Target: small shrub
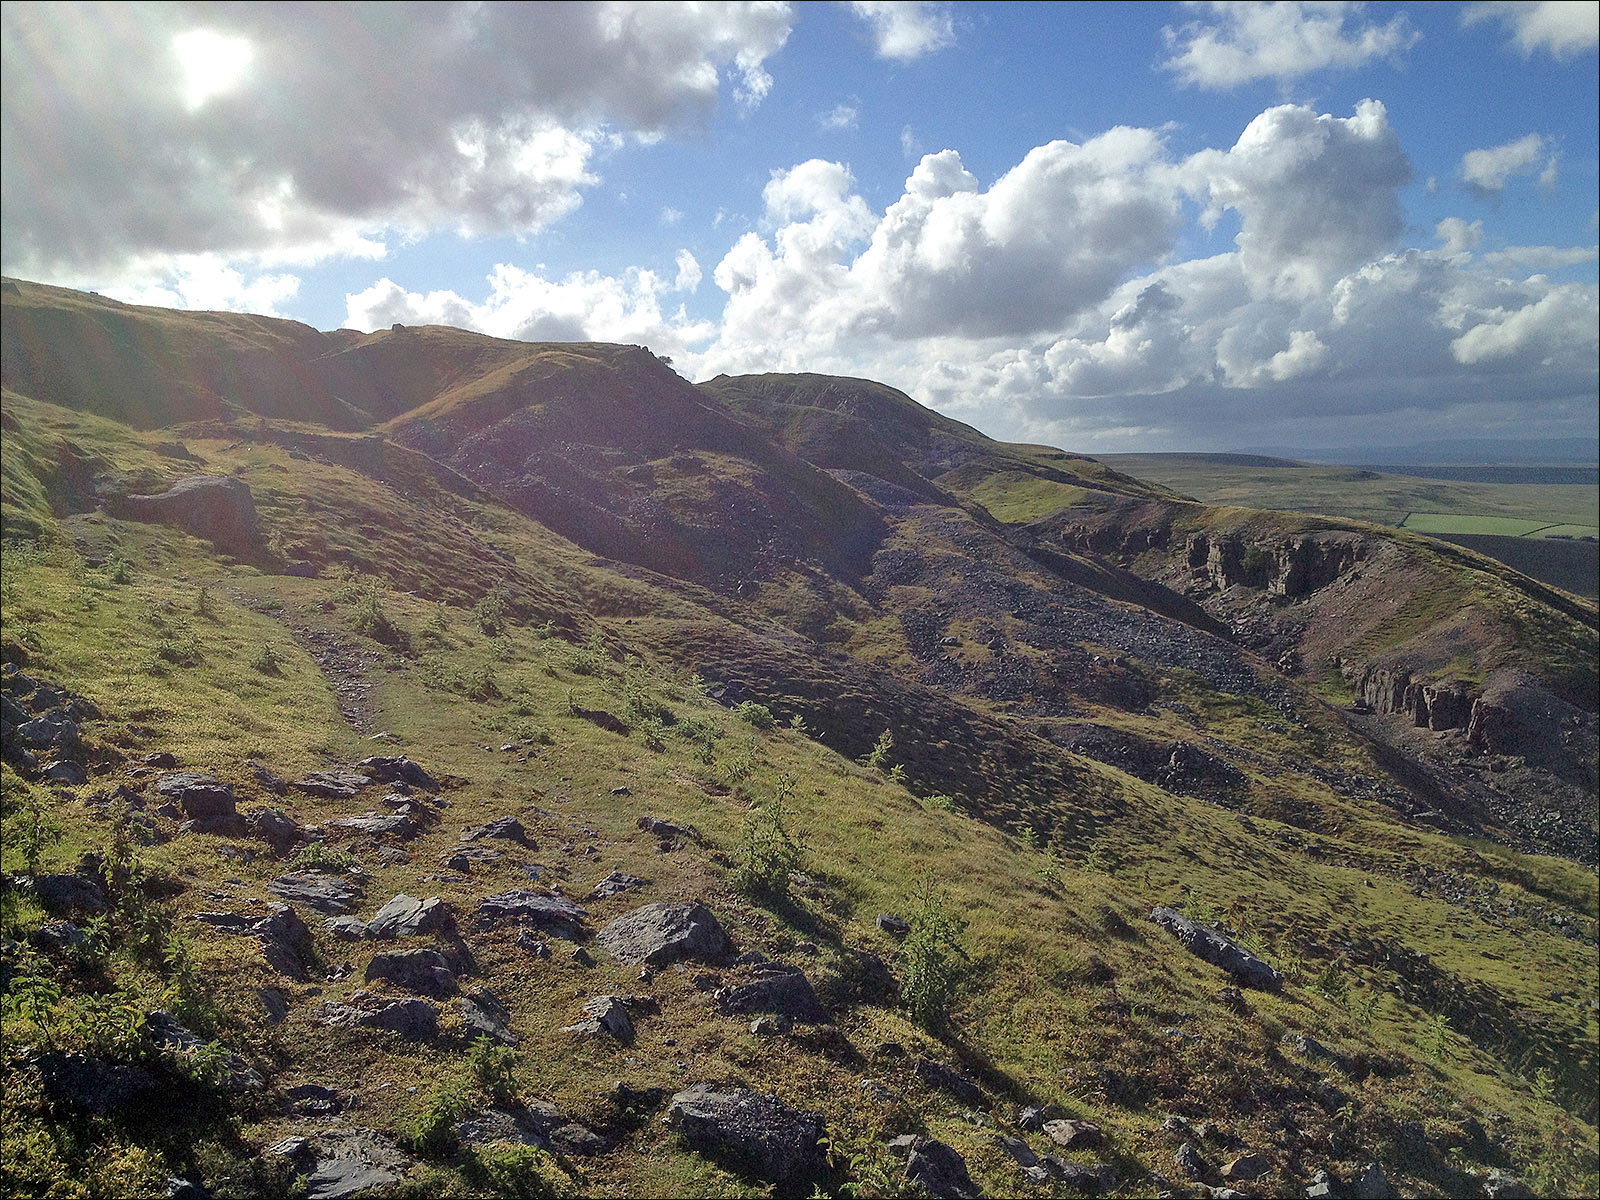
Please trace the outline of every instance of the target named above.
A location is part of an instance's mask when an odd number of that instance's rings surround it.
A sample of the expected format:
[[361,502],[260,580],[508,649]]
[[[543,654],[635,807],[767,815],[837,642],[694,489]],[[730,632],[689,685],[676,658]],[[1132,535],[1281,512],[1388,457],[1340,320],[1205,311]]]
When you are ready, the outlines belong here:
[[514,1198],[518,1200],[553,1200],[573,1194],[571,1180],[550,1153],[532,1146],[489,1145],[469,1147],[463,1161],[461,1169],[478,1194]]
[[282,660],[270,643],[263,643],[260,649],[249,661],[249,667],[261,673],[271,675],[280,675]]
[[877,740],[872,750],[862,759],[862,763],[869,768],[887,772],[889,769],[888,756],[892,752],[894,741],[891,730],[886,729]]
[[520,1089],[514,1073],[515,1055],[510,1048],[500,1045],[487,1036],[480,1036],[474,1040],[467,1059],[468,1067],[477,1086],[496,1103],[505,1104],[515,1101]]
[[838,1195],[852,1199],[869,1197],[893,1200],[921,1194],[905,1176],[903,1161],[897,1158],[886,1144],[870,1137],[856,1137],[844,1132],[838,1132],[822,1139],[821,1143],[835,1172],[848,1178],[838,1189]]
[[961,939],[966,927],[964,919],[949,911],[947,894],[934,887],[931,876],[925,876],[908,919],[910,928],[900,952],[904,975],[901,991],[902,1000],[913,1019],[929,1031],[936,1031],[943,1025],[958,979],[958,957],[962,956]]
[[503,698],[491,664],[484,663],[473,669],[464,682],[464,694],[470,699],[481,701],[497,700]]
[[209,586],[202,585],[196,596],[194,610],[197,616],[207,619],[215,619],[216,613]]
[[472,616],[480,631],[491,637],[501,634],[507,624],[507,605],[499,589],[496,588],[487,593],[473,606]]
[[787,802],[792,798],[795,782],[793,777],[785,775],[780,779],[777,791],[772,795],[757,800],[755,808],[747,815],[741,837],[742,860],[730,878],[730,886],[747,895],[782,901],[788,896],[791,874],[802,869],[806,853],[803,844],[789,829],[794,812]]
[[923,802],[930,807],[943,811],[956,811],[957,807],[955,798],[947,794],[940,794],[929,795]]
[[646,748],[653,752],[662,752],[666,749],[665,734],[665,727],[659,718],[649,717],[639,721],[634,728],[639,732]]
[[42,854],[46,848],[59,842],[63,836],[63,828],[46,809],[42,791],[29,786],[26,790],[22,811],[22,832],[20,844],[28,876],[38,876]]
[[739,704],[734,711],[735,715],[759,731],[769,731],[775,728],[776,721],[770,709],[763,705],[748,701]]
[[293,855],[290,862],[302,869],[317,870],[332,873],[342,873],[356,863],[356,859],[348,852],[329,846],[326,842],[316,841],[300,848]]
[[434,607],[420,628],[421,634],[438,641],[443,641],[448,634],[449,629],[447,619],[447,607],[442,601],[435,603]]
[[392,622],[382,607],[382,588],[374,581],[361,590],[352,608],[352,624],[357,632],[380,642],[393,643],[401,640],[400,630]]
[[569,668],[577,674],[588,676],[598,675],[604,672],[610,661],[610,652],[606,645],[603,633],[597,628],[592,630],[582,647],[573,648],[569,654]]
[[437,1155],[450,1150],[456,1143],[455,1125],[472,1106],[472,1096],[465,1082],[459,1079],[452,1079],[445,1082],[429,1101],[426,1107],[413,1117],[403,1130],[402,1138],[415,1152],[425,1155]]
[[1455,1059],[1454,1031],[1446,1015],[1441,1012],[1434,1015],[1425,1028],[1421,1040],[1421,1046],[1429,1056],[1440,1062],[1447,1062]]

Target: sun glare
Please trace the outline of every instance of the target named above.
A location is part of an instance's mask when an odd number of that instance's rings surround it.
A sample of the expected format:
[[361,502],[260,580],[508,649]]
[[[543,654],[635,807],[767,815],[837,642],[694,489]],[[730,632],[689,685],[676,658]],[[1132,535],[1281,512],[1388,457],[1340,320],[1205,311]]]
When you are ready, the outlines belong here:
[[253,49],[248,39],[221,34],[211,30],[197,29],[174,36],[172,46],[182,72],[182,85],[185,104],[192,113],[214,98],[235,90],[241,83],[253,58]]

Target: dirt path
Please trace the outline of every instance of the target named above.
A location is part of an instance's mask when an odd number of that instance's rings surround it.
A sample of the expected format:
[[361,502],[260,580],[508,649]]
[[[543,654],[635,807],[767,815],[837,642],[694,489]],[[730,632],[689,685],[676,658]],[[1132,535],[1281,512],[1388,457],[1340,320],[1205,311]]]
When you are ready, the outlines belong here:
[[341,634],[329,629],[313,627],[285,614],[282,619],[297,643],[311,655],[335,692],[341,714],[358,733],[369,734],[375,730],[376,708],[372,695],[373,687],[367,680],[368,669],[379,662],[381,655],[376,649],[364,649]]

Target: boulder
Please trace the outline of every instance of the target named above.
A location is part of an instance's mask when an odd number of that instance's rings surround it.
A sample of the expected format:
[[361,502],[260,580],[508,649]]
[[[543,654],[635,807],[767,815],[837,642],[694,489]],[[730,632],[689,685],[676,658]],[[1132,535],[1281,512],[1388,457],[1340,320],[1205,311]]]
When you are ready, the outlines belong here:
[[1049,1104],[1041,1106],[1024,1106],[1018,1111],[1017,1121],[1018,1127],[1029,1132],[1038,1132],[1042,1130],[1046,1122],[1066,1118],[1067,1112],[1058,1105]]
[[[164,1011],[155,1011],[148,1014],[146,1022],[147,1031],[156,1046],[184,1056],[197,1054],[208,1050],[214,1045],[187,1029],[174,1017]],[[223,1090],[233,1093],[258,1092],[264,1090],[265,1083],[261,1075],[238,1055],[230,1053],[228,1057],[228,1074],[221,1084]]]
[[491,839],[509,840],[525,846],[529,844],[525,829],[515,817],[506,816],[476,827],[462,827],[461,838],[463,842]]
[[489,989],[481,988],[462,997],[457,1004],[470,1037],[487,1036],[503,1044],[514,1046],[520,1043],[520,1038],[509,1029],[510,1014],[508,1008]]
[[381,783],[403,783],[430,792],[437,792],[441,785],[431,774],[418,764],[403,756],[374,756],[361,760],[354,769],[373,781]]
[[725,1015],[773,1014],[785,1017],[794,1022],[806,1024],[831,1024],[831,1017],[819,1002],[811,984],[802,972],[785,964],[772,964],[763,968],[763,976],[751,982],[717,989],[712,998],[718,1011]]
[[355,917],[348,916],[326,918],[323,923],[323,928],[341,940],[358,941],[367,939],[369,935],[367,923]]
[[728,1161],[757,1178],[791,1188],[801,1186],[826,1171],[826,1156],[820,1144],[825,1125],[817,1114],[798,1111],[772,1095],[739,1088],[718,1090],[702,1082],[673,1096],[664,1121],[695,1151]]
[[77,724],[66,712],[50,712],[23,722],[16,727],[15,733],[24,745],[36,750],[49,749],[70,750],[80,742],[80,732]]
[[888,913],[880,913],[875,921],[881,930],[901,939],[908,935],[910,930],[909,922],[899,915]]
[[94,876],[80,872],[36,875],[31,881],[32,890],[39,903],[48,911],[61,915],[85,914],[98,915],[108,911],[109,905],[101,882]]
[[301,826],[281,810],[273,808],[251,812],[245,816],[246,827],[250,834],[267,842],[277,856],[284,856],[301,840],[303,833]]
[[582,920],[588,912],[565,897],[526,889],[519,889],[493,895],[480,902],[478,916],[479,927],[490,928],[503,924],[513,924],[535,927],[558,936],[574,940],[584,935]]
[[366,925],[366,936],[378,939],[387,939],[416,936],[432,933],[450,933],[456,928],[452,907],[448,903],[436,897],[423,900],[400,894],[384,904]]
[[1208,1165],[1202,1157],[1192,1142],[1183,1142],[1174,1155],[1174,1162],[1185,1177],[1195,1181],[1203,1180],[1209,1169]]
[[593,1036],[607,1034],[623,1045],[631,1045],[635,1038],[635,1029],[623,1001],[618,997],[606,995],[593,998],[584,1005],[585,1019],[564,1028],[564,1032]]
[[197,772],[168,772],[157,778],[153,788],[158,796],[177,805],[186,818],[198,820],[221,817],[230,817],[236,814],[237,798],[231,787],[208,774]]
[[403,989],[434,997],[453,996],[458,990],[457,978],[442,953],[431,949],[420,948],[409,950],[379,953],[373,957],[365,973],[366,982],[383,980]]
[[83,943],[86,934],[76,925],[67,921],[44,922],[28,935],[28,940],[37,947],[46,951],[68,951],[74,949]]
[[371,784],[371,778],[365,775],[334,771],[314,771],[289,785],[307,794],[329,799],[349,799],[355,797],[360,790]]
[[327,828],[348,833],[355,833],[375,838],[393,836],[406,840],[416,837],[421,831],[415,822],[408,816],[395,813],[381,814],[369,812],[361,816],[336,818],[326,822]]
[[597,884],[587,898],[591,901],[613,897],[624,892],[644,886],[646,881],[618,870],[613,870]]
[[1388,1200],[1397,1193],[1387,1179],[1380,1165],[1376,1162],[1369,1162],[1350,1184],[1350,1195],[1356,1200]]
[[350,912],[364,893],[359,885],[349,878],[315,871],[289,872],[272,880],[267,887],[273,894],[287,901],[304,904],[324,914],[341,915]]
[[397,1184],[413,1164],[387,1137],[368,1129],[352,1128],[325,1130],[318,1136],[307,1164],[304,1197],[308,1200],[337,1200]]
[[1225,1164],[1221,1171],[1222,1177],[1231,1181],[1252,1181],[1271,1171],[1271,1161],[1266,1155],[1259,1153],[1249,1153],[1238,1157]]
[[1535,1194],[1528,1184],[1520,1178],[1499,1169],[1494,1169],[1483,1179],[1482,1184],[1485,1195],[1491,1200],[1530,1200]]
[[974,1108],[988,1108],[988,1102],[976,1084],[952,1068],[925,1056],[919,1056],[913,1064],[913,1069],[918,1078],[930,1088],[947,1092],[962,1103]]
[[1102,1146],[1105,1139],[1099,1126],[1087,1121],[1071,1119],[1057,1119],[1045,1123],[1042,1130],[1057,1145],[1067,1150],[1096,1149]]
[[1212,927],[1191,920],[1163,905],[1152,910],[1151,920],[1172,933],[1186,949],[1202,959],[1227,971],[1240,985],[1275,993],[1281,990],[1282,978],[1277,971],[1228,937]]
[[638,828],[663,839],[686,838],[690,837],[690,830],[675,823],[647,815],[641,815],[636,822]]
[[919,1194],[934,1197],[949,1197],[958,1200],[973,1200],[983,1194],[972,1180],[965,1162],[961,1155],[945,1143],[920,1135],[911,1142],[904,1178],[918,1189]]
[[146,1104],[158,1094],[160,1087],[156,1077],[142,1067],[112,1062],[80,1054],[52,1050],[39,1055],[34,1061],[46,1100],[56,1107],[103,1117],[112,1116]]
[[246,552],[258,545],[260,537],[258,518],[249,486],[242,480],[227,476],[198,475],[181,480],[163,493],[152,495],[131,495],[123,498],[118,506],[119,514],[134,520],[172,525],[213,542],[219,549],[236,553]]
[[618,917],[600,930],[598,938],[602,946],[626,966],[642,963],[657,967],[686,958],[714,961],[726,955],[731,948],[728,937],[711,911],[698,901],[684,904],[650,904]]
[[414,998],[387,1000],[378,1000],[358,993],[358,1004],[346,1004],[330,1001],[322,1004],[318,1018],[326,1026],[357,1027],[387,1030],[410,1040],[417,1040],[433,1037],[437,1031],[438,1008],[428,1001]]
[[43,776],[47,781],[68,786],[79,786],[88,783],[88,773],[82,765],[69,759],[62,759],[52,763],[44,769]]

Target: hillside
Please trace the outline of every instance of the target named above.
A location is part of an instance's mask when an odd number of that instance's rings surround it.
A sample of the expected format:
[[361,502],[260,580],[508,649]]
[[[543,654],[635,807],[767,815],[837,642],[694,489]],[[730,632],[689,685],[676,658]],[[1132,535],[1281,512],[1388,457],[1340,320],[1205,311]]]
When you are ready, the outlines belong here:
[[464,1195],[1107,1195],[1582,1194],[1597,1180],[1596,607],[1459,547],[1361,522],[1202,505],[1076,453],[993,441],[873,381],[777,374],[688,383],[643,347],[509,342],[437,327],[326,333],[268,318],[169,312],[9,279],[3,285],[4,1071],[0,1168],[8,1194],[160,1194],[176,1176],[219,1196]]

